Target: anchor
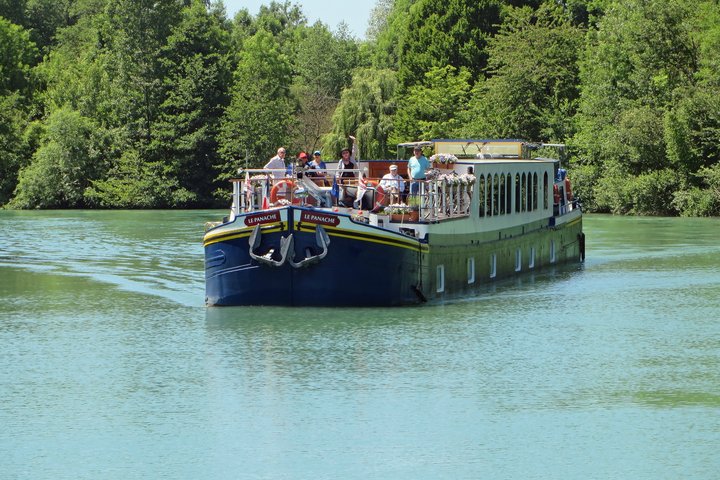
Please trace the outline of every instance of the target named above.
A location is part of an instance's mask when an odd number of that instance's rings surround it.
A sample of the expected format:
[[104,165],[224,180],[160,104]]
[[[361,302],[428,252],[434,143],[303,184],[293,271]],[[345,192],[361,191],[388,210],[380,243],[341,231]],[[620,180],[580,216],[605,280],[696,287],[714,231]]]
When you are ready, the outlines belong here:
[[294,262],[293,259],[288,258],[288,262],[295,268],[307,267],[308,266],[319,262],[327,255],[330,238],[321,225],[317,225],[316,230],[316,244],[323,250],[319,254],[307,257],[299,262]]
[[260,225],[256,225],[249,239],[249,255],[255,260],[261,263],[275,267],[280,267],[285,263],[289,249],[292,245],[292,234],[288,237],[281,237],[280,244],[280,252],[281,256],[280,260],[273,260],[271,256],[267,254],[261,256],[254,253],[255,249],[260,246],[261,240],[261,235]]
[[[327,233],[321,225],[316,226],[316,244],[323,250],[319,254],[307,257],[298,262],[294,262],[294,237],[292,233],[286,237],[281,237],[280,242],[280,260],[273,260],[270,254],[258,255],[253,251],[261,245],[261,232],[260,225],[256,225],[249,239],[249,253],[252,259],[264,264],[275,267],[281,267],[286,261],[295,268],[303,268],[319,262],[327,255],[330,239]],[[291,250],[293,252],[292,259],[287,256]]]

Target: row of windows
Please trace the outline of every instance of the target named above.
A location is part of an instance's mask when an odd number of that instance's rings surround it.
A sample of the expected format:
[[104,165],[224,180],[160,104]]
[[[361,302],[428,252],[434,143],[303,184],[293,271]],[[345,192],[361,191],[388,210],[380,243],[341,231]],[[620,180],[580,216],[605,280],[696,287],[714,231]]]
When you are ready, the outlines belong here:
[[540,198],[543,210],[548,208],[548,193],[549,180],[547,171],[543,175],[542,185],[539,185],[538,173],[534,172],[513,173],[490,174],[486,175],[480,174],[477,179],[479,199],[479,213],[480,217],[511,214],[513,211],[517,213],[534,211],[538,209]]
[[[444,265],[438,265],[436,273],[436,289],[437,293],[441,293],[445,291],[445,274]],[[467,260],[467,284],[474,284],[476,280],[475,258],[470,256]],[[497,274],[497,254],[492,254],[489,258],[490,263],[489,274],[490,279],[496,278]],[[519,247],[515,253],[515,271],[518,272],[522,271],[522,251]],[[535,266],[535,261],[536,251],[535,247],[531,247],[529,251],[528,268],[532,270]],[[556,263],[556,252],[554,239],[550,241],[550,263]]]

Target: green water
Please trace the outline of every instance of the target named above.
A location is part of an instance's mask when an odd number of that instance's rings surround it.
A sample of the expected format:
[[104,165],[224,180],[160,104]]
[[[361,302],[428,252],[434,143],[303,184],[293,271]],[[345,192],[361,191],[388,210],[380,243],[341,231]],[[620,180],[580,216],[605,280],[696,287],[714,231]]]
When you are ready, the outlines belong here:
[[587,263],[505,282],[483,295],[444,305],[420,308],[370,309],[205,308],[201,238],[204,222],[220,218],[224,211],[120,212],[0,212],[0,479],[717,479],[720,471],[720,222],[715,219],[625,218],[586,216]]

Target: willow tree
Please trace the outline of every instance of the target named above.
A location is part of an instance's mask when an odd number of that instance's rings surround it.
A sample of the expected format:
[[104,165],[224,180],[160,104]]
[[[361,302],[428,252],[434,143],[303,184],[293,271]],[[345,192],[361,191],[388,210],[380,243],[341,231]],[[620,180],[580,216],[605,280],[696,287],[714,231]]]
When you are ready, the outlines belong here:
[[348,136],[354,135],[359,143],[359,154],[361,158],[385,158],[392,153],[393,149],[389,142],[393,127],[393,117],[396,108],[395,99],[398,84],[395,72],[385,69],[361,68],[354,71],[352,85],[343,91],[340,102],[333,116],[333,130],[323,138],[326,150],[338,155],[341,149],[348,146]]

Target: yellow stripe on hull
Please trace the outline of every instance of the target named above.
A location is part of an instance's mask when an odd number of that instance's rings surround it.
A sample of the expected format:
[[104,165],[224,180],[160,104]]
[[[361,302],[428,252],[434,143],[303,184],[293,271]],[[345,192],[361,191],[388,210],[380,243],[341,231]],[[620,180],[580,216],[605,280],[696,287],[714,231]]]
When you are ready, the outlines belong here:
[[[360,241],[370,242],[380,244],[417,251],[421,251],[425,252],[429,251],[428,245],[417,242],[410,243],[399,239],[392,239],[382,236],[363,233],[359,234],[353,230],[339,229],[335,227],[323,225],[323,227],[330,236],[345,238]],[[297,231],[308,232],[315,232],[316,228],[301,226]]]
[[[218,242],[247,237],[251,235],[254,227],[245,228],[228,232],[218,232],[213,235],[206,235],[203,242],[204,247]],[[262,228],[261,230],[263,234],[281,232],[286,230],[284,222],[281,222],[277,224],[273,224],[268,228]]]

